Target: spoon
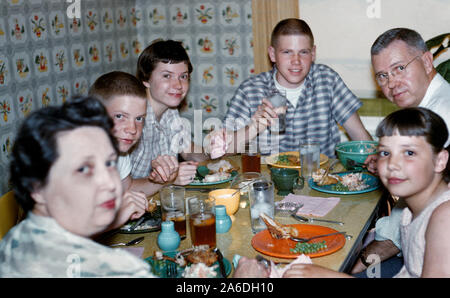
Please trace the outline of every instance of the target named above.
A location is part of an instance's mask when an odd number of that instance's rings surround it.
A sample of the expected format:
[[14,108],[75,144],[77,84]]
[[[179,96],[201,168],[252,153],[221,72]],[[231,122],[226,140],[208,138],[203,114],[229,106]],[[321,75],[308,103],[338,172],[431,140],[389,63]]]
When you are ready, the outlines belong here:
[[144,240],[145,237],[143,236],[138,238],[137,238],[130,241],[126,243],[119,243],[110,245],[110,247],[123,246],[129,246],[134,245],[139,243],[143,240]]

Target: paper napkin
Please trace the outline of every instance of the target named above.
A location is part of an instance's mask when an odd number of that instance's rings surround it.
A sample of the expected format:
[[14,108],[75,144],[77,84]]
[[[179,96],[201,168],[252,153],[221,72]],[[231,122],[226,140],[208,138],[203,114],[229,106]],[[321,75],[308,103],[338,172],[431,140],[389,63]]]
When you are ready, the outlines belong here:
[[285,203],[289,202],[296,203],[301,203],[304,205],[298,210],[298,214],[314,216],[319,217],[323,217],[335,207],[339,202],[341,198],[335,197],[318,197],[308,196],[289,194],[282,200],[279,202]]

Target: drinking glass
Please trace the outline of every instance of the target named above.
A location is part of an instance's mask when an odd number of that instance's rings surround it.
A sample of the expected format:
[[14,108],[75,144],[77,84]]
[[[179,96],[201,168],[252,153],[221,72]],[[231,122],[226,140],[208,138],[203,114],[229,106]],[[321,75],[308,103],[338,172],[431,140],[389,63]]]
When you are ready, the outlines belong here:
[[261,213],[265,213],[267,215],[272,218],[274,217],[274,190],[273,183],[265,179],[257,179],[251,184],[249,194],[250,208],[251,224],[252,232],[257,233],[267,228],[263,220],[259,217]]
[[284,90],[279,90],[275,88],[271,90],[267,98],[272,104],[276,113],[277,113],[278,117],[278,124],[277,122],[274,124],[270,126],[270,131],[275,132],[284,133],[286,127],[285,123],[286,123],[287,101],[286,94]]
[[261,162],[261,155],[257,146],[249,143],[245,145],[245,151],[241,154],[242,170],[244,172],[261,172],[260,166]]
[[174,222],[175,229],[183,240],[186,236],[186,223],[185,200],[185,188],[180,186],[174,186],[172,185],[163,187],[160,191],[160,196],[162,215],[162,221],[170,220]]
[[215,206],[215,201],[213,198],[197,197],[191,197],[188,202],[190,218],[189,222],[191,239],[193,245],[196,246],[207,244],[211,248],[216,247],[216,229],[214,208]]
[[299,150],[301,165],[301,176],[306,180],[313,175],[311,174],[316,171],[320,166],[320,144],[318,140],[312,139],[306,139],[300,142]]

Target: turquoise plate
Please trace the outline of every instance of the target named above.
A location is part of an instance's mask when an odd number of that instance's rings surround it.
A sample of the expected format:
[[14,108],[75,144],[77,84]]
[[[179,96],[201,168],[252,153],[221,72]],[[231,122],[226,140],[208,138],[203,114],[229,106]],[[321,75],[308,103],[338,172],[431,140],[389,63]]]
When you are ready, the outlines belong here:
[[230,176],[226,179],[214,182],[201,182],[201,181],[205,176],[209,174],[210,170],[205,166],[199,166],[197,169],[195,180],[188,185],[193,186],[197,186],[214,185],[223,183],[231,181],[234,177],[238,174],[237,171],[232,171]]
[[[155,261],[153,257],[149,257],[144,260],[147,262],[151,265],[152,269],[152,273],[159,277],[163,278],[167,278],[167,264],[169,263],[173,263],[172,261],[168,260]],[[223,258],[223,261],[225,269],[227,276],[231,273],[231,268],[232,270],[231,263],[225,258]],[[185,268],[178,265],[177,266],[177,274],[176,278],[181,278]],[[217,278],[221,278],[220,268],[218,262],[216,262],[211,266],[216,266],[215,270],[217,273]],[[170,257],[175,257],[176,253],[177,252],[166,252],[164,254]]]
[[[368,173],[363,173],[362,176],[363,180],[368,186],[367,188],[362,190],[356,191],[339,191],[333,190],[333,185],[328,185],[320,186],[315,183],[311,177],[308,181],[309,186],[313,189],[322,192],[334,194],[358,194],[370,192],[375,190],[379,188],[380,186],[380,182],[378,178]],[[348,172],[336,173],[335,175],[343,176],[353,172],[354,171],[350,171]]]

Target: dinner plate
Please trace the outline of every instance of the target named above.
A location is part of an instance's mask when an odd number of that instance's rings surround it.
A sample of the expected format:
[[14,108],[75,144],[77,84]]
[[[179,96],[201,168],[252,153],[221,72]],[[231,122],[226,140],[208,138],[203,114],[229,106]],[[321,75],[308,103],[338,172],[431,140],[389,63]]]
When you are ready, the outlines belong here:
[[[290,250],[295,248],[297,242],[290,239],[274,239],[267,229],[254,234],[251,243],[254,249],[263,254],[275,257],[281,258],[294,259],[301,255],[300,253],[294,253]],[[313,253],[304,254],[312,258],[331,254],[337,251],[343,247],[346,241],[346,240],[343,234],[339,234],[313,239],[308,243],[312,243],[325,241],[327,246],[326,248]],[[298,237],[307,238],[319,235],[337,232],[337,230],[324,226],[304,224],[294,224],[289,226],[295,227],[300,232]]]
[[[152,267],[152,273],[158,276],[158,277],[167,278],[167,263],[175,263],[169,260],[156,261],[155,263],[154,257],[149,257],[145,259]],[[232,267],[230,262],[225,258],[223,258],[223,262],[225,270],[227,277],[231,272]],[[217,260],[212,266],[216,266],[215,270],[217,274],[217,279],[222,277],[220,270],[220,266]],[[185,268],[180,266],[177,263],[177,278],[181,278],[183,273]],[[167,252],[163,254],[173,258],[174,258],[177,252]]]
[[[271,155],[267,157],[266,158],[266,163],[274,167],[282,168],[301,169],[301,164],[293,166],[277,164],[278,156],[283,155],[294,155],[298,157],[299,157],[299,152],[297,151],[290,151],[286,152],[283,152],[276,154]],[[328,161],[329,159],[326,155],[322,154],[320,154],[320,165],[322,165]]]
[[[220,184],[231,181],[238,173],[237,171],[232,171],[230,176],[226,179],[220,180],[221,181],[209,182],[204,182],[198,181],[198,182],[195,180],[188,185],[193,186],[198,186],[213,185]],[[209,174],[210,170],[205,166],[198,166],[197,171],[198,172],[196,176],[197,177],[202,176],[200,177],[204,177]]]
[[[308,183],[311,188],[321,192],[329,193],[334,194],[358,194],[370,192],[375,190],[379,188],[380,186],[380,182],[378,178],[368,173],[362,173],[362,176],[364,183],[368,185],[368,187],[362,190],[354,191],[343,191],[335,190],[333,189],[333,185],[326,185],[320,186],[315,183],[311,177],[308,181]],[[353,172],[352,171],[348,171],[348,172],[337,173],[333,173],[333,175],[336,175],[343,176]]]
[[161,228],[161,209],[160,205],[158,205],[155,211],[151,213],[148,212],[144,214],[145,220],[140,224],[132,231],[129,231],[128,228],[130,227],[140,219],[138,219],[129,221],[119,229],[119,233],[132,234],[145,233],[155,231],[159,231]]

